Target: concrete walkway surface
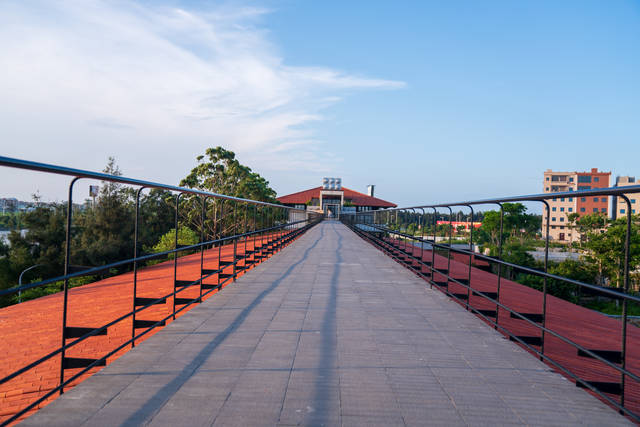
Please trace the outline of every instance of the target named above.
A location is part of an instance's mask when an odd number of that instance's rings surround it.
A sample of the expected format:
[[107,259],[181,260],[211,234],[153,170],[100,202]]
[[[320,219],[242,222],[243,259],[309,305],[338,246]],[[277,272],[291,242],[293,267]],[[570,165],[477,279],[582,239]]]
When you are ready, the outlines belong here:
[[161,426],[245,426],[336,425],[348,426],[491,425],[631,425],[626,419],[588,393],[580,389],[440,293],[337,222],[325,221],[283,250],[140,345],[24,421],[21,425],[76,426],[156,425]]

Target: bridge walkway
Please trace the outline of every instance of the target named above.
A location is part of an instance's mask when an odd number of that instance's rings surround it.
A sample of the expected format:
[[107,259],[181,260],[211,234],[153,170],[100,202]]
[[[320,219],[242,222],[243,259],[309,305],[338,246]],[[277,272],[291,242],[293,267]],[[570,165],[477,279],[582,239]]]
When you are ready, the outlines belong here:
[[606,405],[574,385],[440,293],[337,222],[324,221],[283,250],[140,345],[24,421],[22,425],[153,425],[164,426],[187,425],[243,426],[252,425],[387,425],[629,425],[628,421]]

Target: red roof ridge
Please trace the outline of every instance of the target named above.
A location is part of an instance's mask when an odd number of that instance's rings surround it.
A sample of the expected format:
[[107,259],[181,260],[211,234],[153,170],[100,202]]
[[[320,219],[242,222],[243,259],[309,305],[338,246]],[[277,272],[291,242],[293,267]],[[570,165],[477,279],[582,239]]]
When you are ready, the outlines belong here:
[[[356,205],[363,206],[390,207],[396,207],[397,205],[382,199],[378,198],[350,189],[346,187],[342,187],[342,191],[344,192],[344,196],[348,198],[357,198],[351,201]],[[286,204],[303,204],[308,202],[314,197],[318,197],[323,187],[319,186],[313,188],[277,197],[277,200]]]

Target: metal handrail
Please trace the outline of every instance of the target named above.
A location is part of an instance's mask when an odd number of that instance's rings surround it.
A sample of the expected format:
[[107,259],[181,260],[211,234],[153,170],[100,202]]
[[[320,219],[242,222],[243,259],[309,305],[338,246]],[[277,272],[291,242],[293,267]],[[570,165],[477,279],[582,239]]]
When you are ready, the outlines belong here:
[[[483,199],[468,201],[437,204],[428,204],[405,207],[389,208],[377,210],[371,212],[381,213],[387,211],[398,211],[422,208],[440,208],[458,206],[478,205],[530,201],[544,201],[552,198],[573,197],[598,196],[602,195],[615,196],[622,196],[628,193],[640,193],[640,185],[617,187],[611,187],[596,189],[579,190],[566,192],[544,193],[489,199]],[[358,215],[362,213],[346,213],[349,215]]]
[[79,178],[84,178],[121,183],[148,188],[162,189],[182,193],[186,193],[214,198],[239,202],[246,202],[256,205],[269,206],[304,212],[303,210],[276,204],[248,199],[241,198],[195,189],[164,184],[155,182],[136,179],[102,173],[36,162],[0,156],[0,166],[51,173]]
[[[640,415],[625,406],[625,381],[628,377],[640,383],[640,376],[627,369],[627,302],[640,303],[640,297],[629,293],[629,271],[632,206],[627,194],[640,193],[640,185],[624,187],[618,187],[516,196],[451,203],[433,204],[385,209],[363,213],[346,213],[342,219],[358,234],[401,262],[394,254],[402,252],[408,255],[407,244],[409,239],[420,243],[420,255],[415,255],[416,246],[411,242],[411,259],[404,263],[433,286],[439,284],[438,288],[473,312],[545,361],[556,367],[583,387],[587,388],[629,417],[640,423]],[[547,200],[559,198],[597,196],[621,197],[627,205],[626,234],[624,245],[624,264],[623,268],[624,288],[620,291],[552,274],[547,273],[549,246],[550,207]],[[622,321],[620,361],[619,365],[571,339],[547,327],[547,280],[553,280],[598,292],[612,298],[622,300]],[[525,201],[542,202],[546,211],[546,233],[544,271],[504,261],[502,257],[504,203]],[[497,204],[500,209],[500,230],[497,257],[487,256],[473,251],[473,231],[470,235],[469,250],[452,247],[452,229],[449,230],[449,244],[437,243],[435,222],[438,208],[448,208],[450,225],[453,217],[452,206],[468,207],[471,211],[471,222],[474,216],[473,205]],[[618,372],[620,376],[619,392],[620,400],[616,401],[599,389],[601,383],[589,381],[575,374],[545,353],[545,333],[550,335],[575,348],[581,353],[595,359]],[[541,324],[510,308],[500,301],[500,283],[502,267],[510,268],[521,272],[543,278]],[[483,291],[475,290],[472,286],[471,271],[473,258],[487,261],[498,266],[498,277],[497,292],[490,292],[498,296],[492,298]],[[540,343],[531,345],[498,323],[500,309],[536,328],[541,332]],[[433,239],[425,239],[423,230],[420,236],[404,232],[410,223],[421,223],[425,208],[433,209]],[[452,252],[469,256],[467,282],[451,276],[450,261]],[[475,308],[470,305],[471,294],[481,297],[495,305],[496,309],[491,316],[485,315],[480,308]],[[446,250],[447,269],[437,269],[435,265],[435,254],[438,249]],[[466,302],[448,290],[450,282],[467,289]],[[405,239],[405,244],[395,243],[395,248],[384,240],[384,235],[394,235]],[[431,244],[432,259],[430,263],[423,259],[424,243]],[[434,281],[437,274],[447,279],[441,282]],[[413,267],[413,261],[418,261],[418,267]],[[422,210],[422,214],[417,213],[416,209]],[[533,346],[540,346],[540,351]],[[428,272],[422,271],[425,266]]]
[[[189,188],[77,169],[5,157],[0,156],[0,166],[36,171],[73,177],[68,188],[64,275],[0,291],[0,297],[53,283],[63,282],[63,297],[61,346],[48,354],[14,371],[0,379],[0,384],[6,383],[56,356],[60,355],[60,380],[57,386],[23,408],[0,424],[4,426],[14,421],[57,392],[63,393],[65,387],[91,369],[104,363],[106,359],[129,345],[133,347],[138,339],[195,303],[202,302],[202,298],[215,291],[231,280],[235,281],[239,271],[235,268],[240,260],[245,259],[243,269],[247,268],[247,241],[252,237],[255,252],[256,243],[260,243],[259,250],[270,255],[272,249],[266,250],[265,246],[281,247],[319,222],[323,217],[312,212],[277,204],[241,198]],[[74,185],[81,177],[137,186],[135,212],[134,257],[70,273],[71,243],[70,232],[72,224],[73,191]],[[102,326],[96,327],[67,343],[67,307],[69,280],[75,277],[89,275],[133,263],[133,299],[132,310]],[[138,235],[140,196],[142,190],[150,188],[161,189],[177,193],[175,208],[175,249],[138,256]],[[104,333],[110,327],[130,317],[133,318],[131,338],[113,350],[89,363],[67,380],[64,376],[66,350],[93,336]],[[164,257],[174,253],[173,292],[142,304],[136,304],[136,290],[138,263]],[[178,226],[179,202],[181,194],[190,194],[200,197],[202,204],[202,219],[201,243],[182,246],[178,245]],[[239,221],[233,225],[233,234],[227,237],[215,232],[214,239],[204,241],[205,208],[207,199],[221,200],[220,213],[222,219],[225,200],[234,204],[232,216]],[[200,277],[177,286],[178,252],[200,249],[201,269]],[[136,314],[173,296],[173,309],[170,314],[137,332],[135,322]],[[233,260],[230,265],[218,265],[218,269],[206,275],[202,270],[205,246],[218,246],[218,261],[221,261],[221,248],[226,243],[233,244]],[[252,205],[256,208],[253,212],[254,225],[258,217],[258,208],[275,209],[269,218],[262,209],[261,221],[270,220],[271,226],[247,231],[247,205]],[[187,289],[200,285],[200,296],[189,299],[181,308],[176,308],[176,296]],[[204,280],[218,274],[217,285],[203,293],[202,285]],[[230,266],[234,272],[222,281],[219,275]],[[244,250],[242,258],[237,255],[238,243],[244,241]],[[238,204],[244,204],[244,215],[238,216]],[[301,220],[294,218],[300,214],[305,216]],[[217,205],[213,213],[217,216]],[[276,212],[285,213],[284,217]],[[264,236],[268,236],[265,244]]]

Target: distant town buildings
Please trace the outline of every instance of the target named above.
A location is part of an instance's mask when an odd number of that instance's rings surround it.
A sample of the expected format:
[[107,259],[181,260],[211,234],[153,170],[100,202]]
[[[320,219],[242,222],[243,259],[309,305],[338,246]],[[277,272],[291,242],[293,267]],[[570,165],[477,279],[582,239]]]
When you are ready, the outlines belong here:
[[[614,219],[626,217],[629,212],[628,206],[625,200],[621,197],[614,197],[612,205],[612,218]],[[625,195],[631,203],[631,215],[640,213],[640,193],[629,193]],[[617,176],[615,186],[617,187],[634,186],[639,184],[634,177],[630,176]]]
[[[577,231],[573,230],[569,218],[569,214],[576,213],[580,216],[593,213],[600,213],[608,216],[609,210],[609,197],[605,196],[585,197],[578,197],[569,196],[558,198],[547,199],[550,209],[549,235],[552,240],[563,241],[574,241],[579,239]],[[544,172],[543,181],[543,193],[569,192],[599,188],[606,188],[610,186],[611,172],[602,172],[593,167],[590,172],[555,172],[550,169]],[[546,231],[547,215],[543,215],[542,229]]]
[[21,201],[15,198],[0,198],[0,211],[2,214],[16,212],[21,212],[32,210],[34,207],[34,202],[29,202]]

